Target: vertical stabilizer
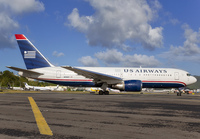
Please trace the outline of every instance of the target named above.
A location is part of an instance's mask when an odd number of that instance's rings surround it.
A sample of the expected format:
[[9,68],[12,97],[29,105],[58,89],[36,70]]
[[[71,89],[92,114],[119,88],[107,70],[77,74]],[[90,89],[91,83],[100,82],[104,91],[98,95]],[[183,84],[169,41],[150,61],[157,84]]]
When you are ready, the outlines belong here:
[[41,68],[46,67],[53,67],[53,66],[39,51],[23,34],[15,34],[16,39],[18,43],[21,53],[25,63],[27,69]]

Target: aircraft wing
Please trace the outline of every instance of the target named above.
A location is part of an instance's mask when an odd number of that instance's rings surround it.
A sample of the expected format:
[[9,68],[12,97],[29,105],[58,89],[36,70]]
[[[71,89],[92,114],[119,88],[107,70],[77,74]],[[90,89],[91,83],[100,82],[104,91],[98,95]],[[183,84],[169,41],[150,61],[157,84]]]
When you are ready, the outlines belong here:
[[24,73],[36,74],[41,75],[44,73],[41,73],[29,70],[19,68],[10,66],[8,66],[6,67],[14,70],[19,71],[20,71]]
[[121,83],[123,81],[122,78],[117,77],[101,73],[96,72],[83,69],[73,67],[67,66],[61,66],[64,68],[68,70],[70,70],[78,74],[79,75],[81,75],[87,78],[94,79],[95,82],[98,83],[102,83],[106,82],[108,84],[114,84]]

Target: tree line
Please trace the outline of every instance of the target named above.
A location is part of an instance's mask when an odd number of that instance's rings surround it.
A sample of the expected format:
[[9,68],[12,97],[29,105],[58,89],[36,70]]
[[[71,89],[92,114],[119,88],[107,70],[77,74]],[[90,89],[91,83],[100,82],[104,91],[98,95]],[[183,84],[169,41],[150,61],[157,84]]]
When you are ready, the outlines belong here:
[[26,78],[21,76],[14,75],[14,73],[8,70],[4,70],[6,71],[1,72],[3,71],[0,71],[0,87],[9,87],[7,86],[14,87],[23,87],[26,85],[23,83],[28,83],[29,85],[38,86],[45,86],[52,85],[52,86],[56,84],[46,83],[47,82],[34,81],[30,81]]

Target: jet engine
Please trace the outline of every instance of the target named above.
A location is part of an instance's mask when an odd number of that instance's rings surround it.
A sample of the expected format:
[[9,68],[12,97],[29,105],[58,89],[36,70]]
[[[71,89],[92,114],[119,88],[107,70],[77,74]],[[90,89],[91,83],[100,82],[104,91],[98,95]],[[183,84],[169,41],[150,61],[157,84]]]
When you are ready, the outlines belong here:
[[112,88],[121,90],[122,91],[134,91],[138,92],[142,90],[142,81],[140,80],[125,80],[127,81],[123,81],[123,83],[114,85],[112,85]]

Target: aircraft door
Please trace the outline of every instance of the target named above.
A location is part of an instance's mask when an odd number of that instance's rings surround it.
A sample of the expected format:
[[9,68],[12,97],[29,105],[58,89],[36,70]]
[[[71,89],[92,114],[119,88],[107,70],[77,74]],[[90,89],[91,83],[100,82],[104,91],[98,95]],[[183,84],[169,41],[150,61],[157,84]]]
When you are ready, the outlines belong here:
[[179,73],[177,72],[174,73],[174,78],[175,80],[179,80]]
[[56,72],[56,78],[61,78],[61,72],[62,71],[58,70]]

